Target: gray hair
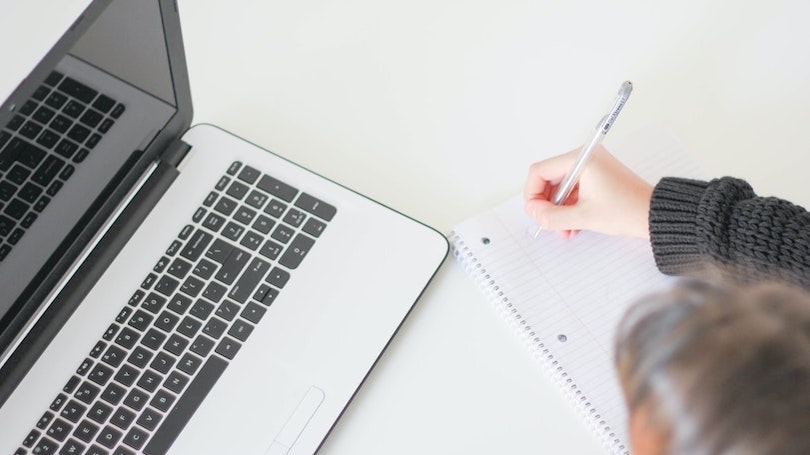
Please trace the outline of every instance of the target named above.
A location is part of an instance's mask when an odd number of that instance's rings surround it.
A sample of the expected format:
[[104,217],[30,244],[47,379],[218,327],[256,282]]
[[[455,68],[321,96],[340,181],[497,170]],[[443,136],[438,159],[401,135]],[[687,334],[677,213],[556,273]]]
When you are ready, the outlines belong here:
[[649,297],[629,310],[619,327],[616,350],[616,363],[630,413],[644,407],[653,426],[666,436],[666,446],[670,454],[810,454],[810,296],[802,291],[779,284],[757,284],[745,286],[727,286],[690,280],[681,282],[671,291]]

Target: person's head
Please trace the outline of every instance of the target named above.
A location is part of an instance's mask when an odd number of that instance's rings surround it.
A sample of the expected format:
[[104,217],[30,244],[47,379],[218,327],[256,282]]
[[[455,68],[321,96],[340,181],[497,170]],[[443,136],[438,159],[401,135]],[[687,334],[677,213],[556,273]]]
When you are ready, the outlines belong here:
[[769,284],[729,287],[686,280],[668,292],[649,297],[629,310],[619,328],[616,350],[616,363],[630,415],[631,444],[636,455],[658,453],[681,454],[810,454],[810,296],[801,291],[781,285]]

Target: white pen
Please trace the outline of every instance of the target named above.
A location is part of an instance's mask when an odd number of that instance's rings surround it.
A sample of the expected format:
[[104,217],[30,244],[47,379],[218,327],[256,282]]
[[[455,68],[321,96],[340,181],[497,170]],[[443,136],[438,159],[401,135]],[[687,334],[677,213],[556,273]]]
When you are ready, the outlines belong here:
[[[564,178],[560,184],[551,202],[555,205],[560,205],[564,203],[577,183],[580,175],[593,151],[602,140],[615,122],[620,112],[627,101],[632,90],[632,83],[626,80],[621,86],[618,92],[618,96],[613,106],[610,110],[608,114],[603,117],[598,124],[594,135],[590,141],[583,147],[576,160],[572,168]],[[543,227],[538,227],[532,237],[535,238],[541,233]]]

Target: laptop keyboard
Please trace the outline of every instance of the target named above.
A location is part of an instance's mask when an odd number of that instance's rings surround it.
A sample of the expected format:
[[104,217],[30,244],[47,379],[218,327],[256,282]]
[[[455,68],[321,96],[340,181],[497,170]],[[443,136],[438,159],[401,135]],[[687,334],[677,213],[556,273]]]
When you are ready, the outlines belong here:
[[108,96],[54,70],[0,132],[0,261],[1,263],[75,171],[75,165],[84,161],[91,151],[125,111],[125,106]]
[[73,374],[17,450],[16,454],[96,454],[165,453],[254,329],[336,213],[335,207],[238,161],[233,163],[219,180],[192,217],[192,222],[183,228]]

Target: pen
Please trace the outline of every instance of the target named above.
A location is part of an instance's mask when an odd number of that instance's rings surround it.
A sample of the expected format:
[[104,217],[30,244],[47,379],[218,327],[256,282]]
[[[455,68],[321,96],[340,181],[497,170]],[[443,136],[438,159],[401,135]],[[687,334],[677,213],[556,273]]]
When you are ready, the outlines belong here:
[[[560,205],[564,203],[577,183],[580,175],[593,151],[602,140],[615,122],[620,112],[627,101],[632,90],[632,83],[626,80],[619,89],[617,98],[607,115],[604,116],[597,125],[595,133],[591,140],[585,145],[579,154],[572,168],[564,178],[558,188],[551,202],[555,205]],[[538,227],[532,237],[535,238],[541,233],[543,227]]]

